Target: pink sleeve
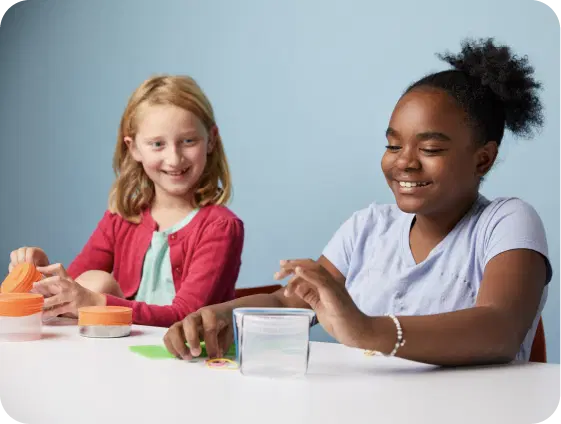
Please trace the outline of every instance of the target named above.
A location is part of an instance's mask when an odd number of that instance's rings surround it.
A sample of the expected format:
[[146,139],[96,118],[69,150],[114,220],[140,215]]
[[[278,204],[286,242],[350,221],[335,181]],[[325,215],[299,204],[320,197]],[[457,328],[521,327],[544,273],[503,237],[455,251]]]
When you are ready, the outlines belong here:
[[205,306],[223,301],[228,293],[233,293],[236,281],[239,274],[244,237],[243,223],[239,219],[220,220],[210,225],[205,231],[195,250],[190,266],[178,292],[171,305],[167,306],[150,305],[146,303],[122,299],[107,295],[107,305],[126,306],[133,308],[133,322],[137,324],[164,327],[168,327],[184,318],[189,314]]
[[67,271],[71,277],[75,279],[83,273],[90,270],[100,270],[112,273],[114,257],[114,240],[113,225],[115,215],[107,211],[99,222],[97,227],[82,250],[69,266]]

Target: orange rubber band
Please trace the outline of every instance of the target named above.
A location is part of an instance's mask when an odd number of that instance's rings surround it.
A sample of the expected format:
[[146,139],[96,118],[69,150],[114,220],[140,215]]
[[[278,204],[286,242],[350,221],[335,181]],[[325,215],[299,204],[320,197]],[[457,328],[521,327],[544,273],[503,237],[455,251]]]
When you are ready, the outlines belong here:
[[208,368],[215,368],[231,370],[235,370],[239,368],[238,364],[234,361],[227,358],[215,358],[213,359],[208,359],[204,362]]

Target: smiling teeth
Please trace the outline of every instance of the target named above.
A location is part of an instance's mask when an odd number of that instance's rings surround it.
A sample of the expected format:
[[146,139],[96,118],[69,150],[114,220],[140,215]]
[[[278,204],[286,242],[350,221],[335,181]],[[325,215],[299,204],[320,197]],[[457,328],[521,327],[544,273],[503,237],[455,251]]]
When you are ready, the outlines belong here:
[[400,181],[399,183],[401,187],[411,188],[412,187],[422,187],[428,185],[428,183],[426,182],[408,182]]
[[175,172],[165,172],[169,175],[174,176],[179,176],[185,173],[187,171],[185,170],[181,170],[183,171]]

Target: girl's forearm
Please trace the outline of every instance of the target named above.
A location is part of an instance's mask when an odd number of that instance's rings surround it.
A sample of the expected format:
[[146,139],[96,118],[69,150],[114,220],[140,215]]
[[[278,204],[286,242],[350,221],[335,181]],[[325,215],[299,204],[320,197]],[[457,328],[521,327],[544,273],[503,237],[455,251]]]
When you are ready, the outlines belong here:
[[[403,331],[404,345],[398,349],[396,356],[423,363],[446,366],[456,366],[482,364],[503,363],[512,361],[515,357],[522,341],[509,324],[508,318],[497,309],[490,307],[475,307],[448,313],[422,316],[397,316]],[[397,338],[396,324],[388,317],[372,317],[369,321],[370,329],[365,332],[359,347],[388,354],[394,349]]]

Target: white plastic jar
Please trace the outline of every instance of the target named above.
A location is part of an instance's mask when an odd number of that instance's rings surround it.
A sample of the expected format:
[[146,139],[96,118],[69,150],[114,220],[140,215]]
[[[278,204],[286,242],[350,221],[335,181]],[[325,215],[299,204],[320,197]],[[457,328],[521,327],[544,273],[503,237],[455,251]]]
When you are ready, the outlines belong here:
[[42,329],[42,312],[44,301],[43,296],[39,294],[25,293],[4,293],[0,295],[0,341],[29,341],[41,339]]

